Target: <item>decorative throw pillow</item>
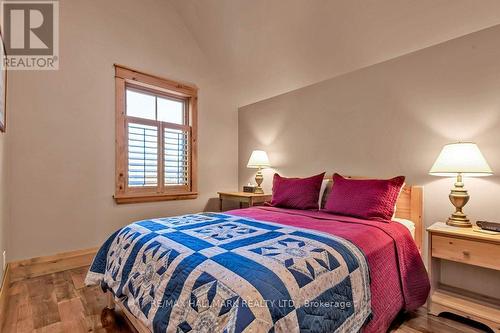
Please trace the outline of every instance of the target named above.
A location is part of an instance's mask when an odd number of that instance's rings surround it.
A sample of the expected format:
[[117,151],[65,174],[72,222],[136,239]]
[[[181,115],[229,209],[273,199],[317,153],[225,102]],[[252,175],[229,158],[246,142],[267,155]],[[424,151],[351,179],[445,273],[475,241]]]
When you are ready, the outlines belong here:
[[273,194],[271,204],[273,206],[286,208],[301,209],[305,210],[312,209],[319,209],[318,204],[320,190],[325,172],[308,178],[285,178],[276,173],[274,174],[273,185]]
[[350,216],[364,219],[385,221],[390,222],[395,210],[395,205],[405,180],[405,176],[401,176],[386,180],[372,179],[347,179],[336,173],[333,177],[333,186],[325,207],[325,211],[333,214]]

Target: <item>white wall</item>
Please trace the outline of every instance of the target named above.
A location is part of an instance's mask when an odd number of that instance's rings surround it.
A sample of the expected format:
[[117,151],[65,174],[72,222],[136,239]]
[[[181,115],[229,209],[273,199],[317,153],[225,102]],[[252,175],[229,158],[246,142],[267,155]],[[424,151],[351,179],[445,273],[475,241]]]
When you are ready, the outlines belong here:
[[[428,172],[443,144],[460,140],[471,140],[477,142],[497,176],[464,180],[472,199],[465,209],[473,220],[488,219],[500,222],[500,153],[500,26],[479,32],[285,94],[244,107],[239,109],[239,185],[244,184],[253,178],[255,170],[246,169],[246,163],[252,149],[266,149],[274,168],[285,176],[306,176],[325,171],[330,174],[336,172],[348,175],[379,177],[389,177],[402,174],[407,176],[407,183],[425,186],[424,215],[426,226],[445,219],[452,211],[453,207],[447,199],[454,180],[429,176]],[[478,268],[467,268],[448,265],[442,273],[447,282],[493,295],[499,295],[498,282],[499,274],[489,274]],[[464,272],[482,271],[480,286]],[[266,170],[264,187],[270,190],[273,170]]]
[[[138,219],[179,214],[216,208],[210,198],[216,197],[216,190],[236,189],[237,183],[237,111],[228,88],[220,87],[215,79],[218,71],[208,61],[169,3],[165,1],[107,0],[61,0],[60,5],[60,69],[56,71],[19,71],[9,73],[9,146],[7,158],[9,176],[7,185],[10,203],[8,255],[10,260],[46,255],[58,252],[98,246],[108,235],[118,228]],[[123,205],[117,206],[113,201],[115,147],[114,142],[114,62],[171,79],[195,83],[199,88],[199,198],[195,200]]]
[[171,0],[206,53],[225,70],[220,73],[227,76],[232,85],[237,85],[240,105],[245,105],[281,94],[433,45],[489,27],[500,24],[500,0],[418,0],[412,1],[390,0],[377,1],[349,0],[216,0]]

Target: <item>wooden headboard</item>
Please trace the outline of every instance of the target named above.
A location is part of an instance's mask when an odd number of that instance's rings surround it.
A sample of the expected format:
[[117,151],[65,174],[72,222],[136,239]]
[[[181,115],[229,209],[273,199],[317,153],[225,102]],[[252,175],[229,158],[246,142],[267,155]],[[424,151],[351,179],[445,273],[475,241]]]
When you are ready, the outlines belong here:
[[[415,225],[415,242],[420,252],[423,250],[423,233],[424,227],[422,219],[423,213],[423,186],[417,186],[405,185],[402,190],[396,204],[396,217],[411,220]],[[322,199],[322,205],[323,207],[330,189],[328,187]],[[367,177],[349,177],[343,176],[347,178],[360,179],[367,179]],[[331,189],[332,181],[332,177],[330,176],[324,178],[330,180],[329,186]]]
[[396,206],[396,217],[411,220],[415,225],[415,241],[420,252],[422,251],[423,247],[423,233],[424,227],[422,218],[423,212],[423,190],[422,186],[414,186],[406,185],[403,189],[398,199]]

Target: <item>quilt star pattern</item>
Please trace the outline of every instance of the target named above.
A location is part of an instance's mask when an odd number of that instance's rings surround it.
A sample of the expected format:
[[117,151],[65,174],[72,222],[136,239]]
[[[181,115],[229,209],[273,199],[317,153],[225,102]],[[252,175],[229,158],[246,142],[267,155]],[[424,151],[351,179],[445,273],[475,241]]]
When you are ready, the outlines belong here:
[[153,332],[173,332],[177,333],[212,332],[236,333],[243,332],[358,332],[371,316],[371,306],[369,270],[364,254],[351,242],[336,236],[316,231],[219,213],[201,213],[174,217],[145,220],[130,224],[112,234],[99,250],[86,277],[86,285],[99,284]]

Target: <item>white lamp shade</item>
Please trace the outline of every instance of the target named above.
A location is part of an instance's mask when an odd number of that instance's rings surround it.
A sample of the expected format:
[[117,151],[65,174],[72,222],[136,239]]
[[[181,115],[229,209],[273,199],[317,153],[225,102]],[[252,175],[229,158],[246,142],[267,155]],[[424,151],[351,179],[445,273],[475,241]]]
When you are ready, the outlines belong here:
[[460,173],[469,176],[485,176],[492,175],[493,173],[490,167],[476,144],[468,142],[460,142],[445,145],[441,151],[437,159],[429,172],[430,175],[441,176],[454,176]]
[[259,168],[270,167],[269,159],[267,154],[265,151],[259,150],[254,150],[251,155],[247,165],[247,168]]

